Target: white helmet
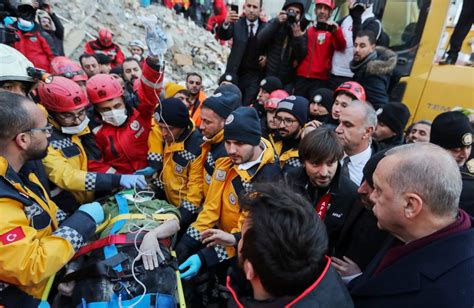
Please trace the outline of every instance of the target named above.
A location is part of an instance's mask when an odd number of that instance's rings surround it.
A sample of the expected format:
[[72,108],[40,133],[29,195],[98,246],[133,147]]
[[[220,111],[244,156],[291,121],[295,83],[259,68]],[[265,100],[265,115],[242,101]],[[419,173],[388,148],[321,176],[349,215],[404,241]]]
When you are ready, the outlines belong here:
[[142,41],[138,39],[135,39],[131,41],[128,46],[130,47],[128,48],[135,46],[141,48],[144,52],[145,50],[145,45]]
[[34,65],[21,53],[17,50],[9,46],[4,44],[0,44],[0,67],[2,68],[0,71],[0,81],[22,81],[35,83],[35,80],[27,74],[27,67],[34,67]]

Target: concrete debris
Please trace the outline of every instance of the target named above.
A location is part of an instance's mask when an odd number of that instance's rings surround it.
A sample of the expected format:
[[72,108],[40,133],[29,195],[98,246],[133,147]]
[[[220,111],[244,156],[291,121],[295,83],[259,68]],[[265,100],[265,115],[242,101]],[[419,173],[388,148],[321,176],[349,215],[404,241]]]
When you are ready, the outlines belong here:
[[221,45],[210,32],[198,26],[192,21],[162,6],[155,4],[145,8],[140,7],[138,0],[77,0],[67,1],[53,0],[52,2],[56,13],[71,22],[64,22],[65,30],[65,49],[67,56],[77,60],[82,53],[85,42],[97,35],[97,31],[103,27],[109,28],[114,34],[114,42],[118,43],[126,56],[130,55],[126,45],[133,39],[139,39],[145,42],[145,29],[139,17],[152,14],[157,16],[159,25],[167,34],[170,39],[170,46],[165,56],[166,62],[165,77],[166,81],[176,82],[184,84],[186,73],[195,71],[203,75],[203,84],[206,92],[210,93],[217,87],[216,82],[225,70],[225,65],[229,52],[229,48]]

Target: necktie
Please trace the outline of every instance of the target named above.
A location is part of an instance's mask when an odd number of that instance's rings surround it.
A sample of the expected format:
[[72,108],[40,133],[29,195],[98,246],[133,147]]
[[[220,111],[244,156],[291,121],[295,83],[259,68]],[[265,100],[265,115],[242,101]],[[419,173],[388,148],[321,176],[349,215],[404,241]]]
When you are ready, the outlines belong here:
[[252,37],[250,38],[254,37],[254,33],[253,29],[255,25],[254,23],[250,23],[249,26],[249,37]]
[[342,168],[341,171],[342,175],[347,176],[349,179],[350,177],[349,169],[348,165],[350,161],[350,157],[348,156],[346,156],[343,160]]

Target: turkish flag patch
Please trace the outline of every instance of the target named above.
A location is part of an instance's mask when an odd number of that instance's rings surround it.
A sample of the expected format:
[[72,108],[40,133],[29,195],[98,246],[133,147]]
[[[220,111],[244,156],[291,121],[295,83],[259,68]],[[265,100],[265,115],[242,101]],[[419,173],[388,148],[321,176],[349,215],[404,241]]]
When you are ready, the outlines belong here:
[[5,245],[18,241],[24,238],[25,238],[25,234],[20,226],[0,235],[0,242],[1,242]]

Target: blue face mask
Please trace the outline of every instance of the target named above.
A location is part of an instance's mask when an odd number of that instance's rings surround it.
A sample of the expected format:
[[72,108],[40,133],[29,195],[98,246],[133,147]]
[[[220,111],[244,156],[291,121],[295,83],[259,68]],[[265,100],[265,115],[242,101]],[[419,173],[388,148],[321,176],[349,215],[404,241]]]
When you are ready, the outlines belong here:
[[19,29],[26,32],[33,30],[34,26],[34,22],[30,21],[20,18],[19,17],[17,24]]

